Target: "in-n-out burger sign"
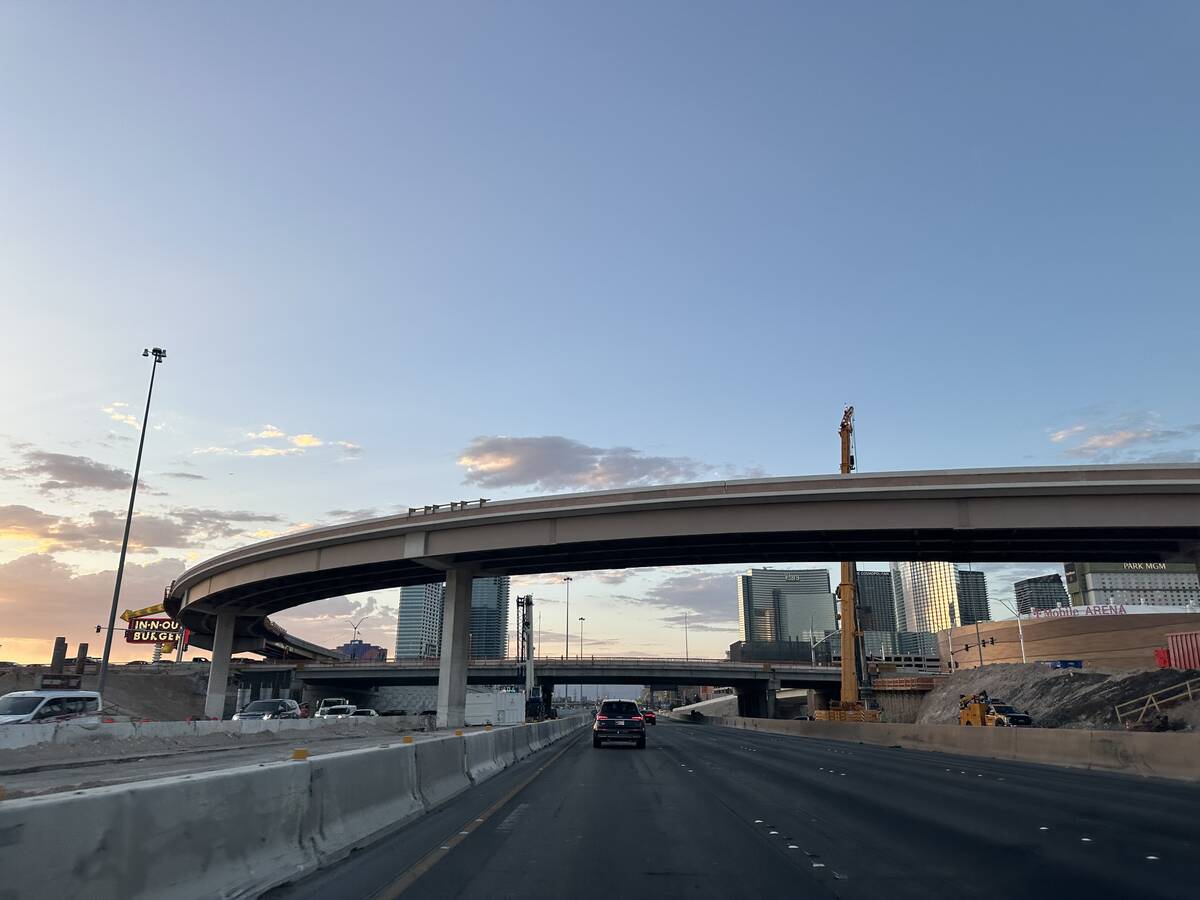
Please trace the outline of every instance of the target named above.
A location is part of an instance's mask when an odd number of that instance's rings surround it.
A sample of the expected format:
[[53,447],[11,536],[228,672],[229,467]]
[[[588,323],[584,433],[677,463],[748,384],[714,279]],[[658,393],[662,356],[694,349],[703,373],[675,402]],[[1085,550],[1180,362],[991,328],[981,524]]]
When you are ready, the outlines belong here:
[[137,644],[151,644],[184,641],[186,646],[186,640],[190,633],[177,622],[167,617],[145,617],[131,620],[125,634],[126,642]]
[[1091,605],[1087,606],[1075,606],[1050,609],[1032,609],[1032,618],[1047,618],[1089,616],[1126,615],[1128,611],[1124,605]]

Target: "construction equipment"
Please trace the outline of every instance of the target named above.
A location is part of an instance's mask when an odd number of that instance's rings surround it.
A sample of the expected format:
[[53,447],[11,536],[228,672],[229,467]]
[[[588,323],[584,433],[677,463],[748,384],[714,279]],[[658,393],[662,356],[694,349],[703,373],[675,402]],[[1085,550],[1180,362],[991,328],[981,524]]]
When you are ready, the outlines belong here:
[[976,694],[960,695],[959,724],[967,726],[996,727],[1032,727],[1032,720],[1030,716],[1015,709],[1001,700],[990,698],[985,690]]
[[[818,718],[857,721],[878,721],[878,710],[868,709],[863,702],[860,689],[864,676],[856,609],[856,568],[854,561],[842,561],[838,594],[841,605],[841,700],[831,704],[829,711],[817,711]],[[854,428],[853,424],[854,408],[848,404],[844,409],[839,429],[841,448],[840,474],[847,475],[854,470],[856,462],[852,447]],[[829,713],[822,717],[821,712]]]

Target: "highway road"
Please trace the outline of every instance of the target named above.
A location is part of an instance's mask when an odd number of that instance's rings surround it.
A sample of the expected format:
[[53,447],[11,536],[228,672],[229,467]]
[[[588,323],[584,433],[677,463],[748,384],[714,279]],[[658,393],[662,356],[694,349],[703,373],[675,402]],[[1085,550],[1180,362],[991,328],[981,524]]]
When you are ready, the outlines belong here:
[[413,900],[454,897],[466,900],[581,898],[881,897],[1195,897],[1200,878],[1199,785],[1042,766],[666,722],[650,730],[649,748],[592,748],[587,730],[501,774],[340,864],[268,895],[274,900],[380,897]]

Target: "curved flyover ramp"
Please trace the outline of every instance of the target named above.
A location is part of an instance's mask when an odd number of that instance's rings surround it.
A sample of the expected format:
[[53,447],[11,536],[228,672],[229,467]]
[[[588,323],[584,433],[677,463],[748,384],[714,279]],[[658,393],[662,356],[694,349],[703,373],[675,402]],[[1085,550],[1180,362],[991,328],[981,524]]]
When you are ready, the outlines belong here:
[[251,634],[268,614],[318,599],[348,593],[447,580],[446,632],[452,642],[466,639],[465,622],[454,623],[469,611],[469,578],[488,574],[520,574],[661,565],[852,560],[1048,561],[1193,561],[1200,546],[1200,466],[1187,464],[929,471],[720,481],[504,501],[468,501],[415,508],[404,514],[319,528],[258,543],[217,556],[184,572],[168,589],[166,610],[198,634],[214,633],[219,618],[234,638]]

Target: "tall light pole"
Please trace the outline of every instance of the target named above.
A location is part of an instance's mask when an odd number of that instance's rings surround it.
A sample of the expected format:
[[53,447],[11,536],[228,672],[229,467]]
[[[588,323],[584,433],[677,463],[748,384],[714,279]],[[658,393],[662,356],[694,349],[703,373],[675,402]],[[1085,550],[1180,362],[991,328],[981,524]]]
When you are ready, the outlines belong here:
[[97,690],[103,696],[105,688],[111,649],[113,630],[115,625],[133,512],[145,438],[148,425],[148,418],[156,368],[166,356],[166,350],[156,347],[152,349],[144,349],[143,357],[153,357],[149,387],[142,423],[127,515],[119,558],[105,644],[98,676]]
[[[584,627],[585,617],[580,616],[578,620],[580,624],[579,647],[579,659],[582,663],[584,635]],[[583,696],[583,686],[581,682],[580,687],[580,701],[582,704]]]
[[565,644],[564,659],[569,661],[569,623],[570,619],[569,612],[569,593],[570,585],[573,579],[569,576],[564,576],[562,579],[566,586],[566,623]]
[[684,620],[685,635],[685,661],[690,661],[690,654],[688,644],[688,613],[686,610],[684,615],[685,621]]

